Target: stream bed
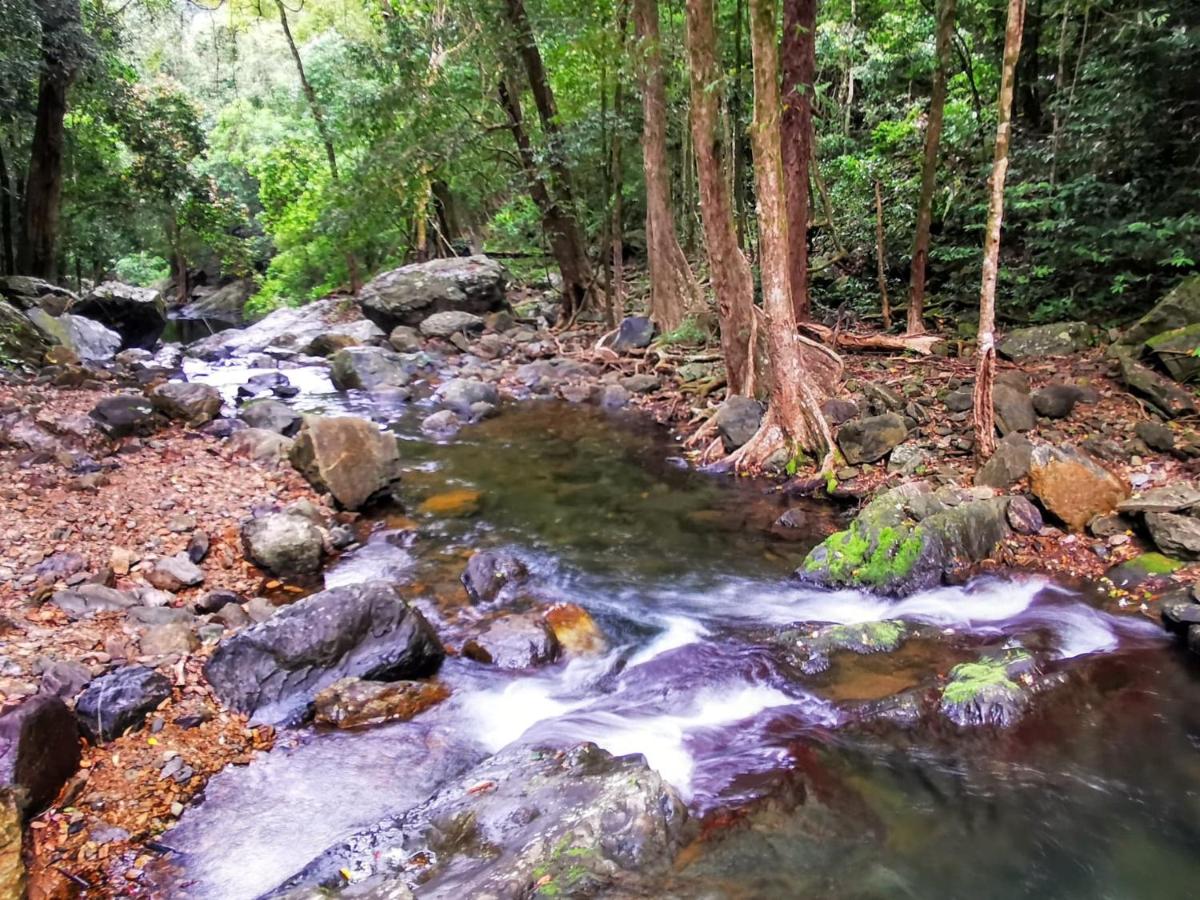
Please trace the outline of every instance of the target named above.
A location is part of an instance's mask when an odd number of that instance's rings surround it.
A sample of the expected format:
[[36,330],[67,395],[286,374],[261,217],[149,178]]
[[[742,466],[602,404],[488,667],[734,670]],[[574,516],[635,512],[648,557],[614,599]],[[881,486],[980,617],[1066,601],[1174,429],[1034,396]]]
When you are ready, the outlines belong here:
[[[1195,896],[1200,879],[1200,674],[1148,618],[1109,610],[1086,589],[1031,575],[991,576],[893,601],[854,591],[818,592],[789,579],[809,548],[844,522],[840,509],[771,493],[765,484],[692,472],[664,432],[633,415],[552,401],[524,401],[441,442],[421,434],[422,402],[333,393],[322,369],[289,369],[299,410],[372,417],[405,441],[401,507],[376,513],[372,536],[325,571],[326,587],[379,578],[398,584],[453,648],[476,615],[458,579],[471,552],[492,547],[515,551],[530,566],[529,602],[585,607],[605,634],[603,647],[530,672],[510,672],[451,656],[439,675],[452,697],[410,721],[352,732],[304,728],[281,732],[276,749],[249,765],[223,771],[162,842],[173,849],[167,889],[172,896],[245,900],[267,894],[328,847],[383,818],[416,806],[447,782],[515,741],[562,748],[588,740],[615,754],[641,754],[679,793],[700,830],[648,895],[667,897],[1162,898]],[[936,714],[905,718],[890,699],[931,691],[949,669],[992,648],[1025,647],[1056,680],[1011,727],[958,727]],[[857,625],[887,620],[914,631],[891,653],[834,653],[824,671],[805,672],[776,639],[783,626]],[[189,363],[189,376],[233,391],[258,369]],[[456,492],[463,501],[453,515],[421,512],[424,501]]]

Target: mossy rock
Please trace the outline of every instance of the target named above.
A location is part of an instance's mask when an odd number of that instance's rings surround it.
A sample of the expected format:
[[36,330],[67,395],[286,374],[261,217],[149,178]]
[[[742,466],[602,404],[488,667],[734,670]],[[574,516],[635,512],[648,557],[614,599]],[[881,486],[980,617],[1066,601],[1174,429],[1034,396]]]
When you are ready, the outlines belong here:
[[793,627],[780,632],[775,639],[786,651],[789,657],[807,674],[816,674],[829,669],[831,654],[842,651],[863,655],[892,652],[898,649],[909,636],[910,630],[904,622],[897,620],[882,620],[863,623],[828,625],[816,625],[811,628]]
[[1157,304],[1132,326],[1128,330],[1119,343],[1123,346],[1136,348],[1158,335],[1195,324],[1200,323],[1200,274],[1186,278],[1177,285]]
[[0,366],[11,367],[21,366],[31,367],[38,366],[49,346],[46,339],[27,317],[8,302],[0,300]]
[[1182,567],[1183,563],[1157,552],[1147,552],[1109,569],[1106,575],[1117,588],[1128,589],[1144,583],[1153,579],[1167,576]]
[[1200,358],[1195,353],[1200,346],[1200,322],[1160,333],[1146,341],[1146,346],[1175,380],[1181,382],[1194,380],[1200,372]]
[[949,681],[943,689],[940,705],[941,712],[958,726],[993,725],[1006,728],[1019,720],[1028,706],[1032,676],[1035,670],[1033,658],[1023,648],[1010,648],[996,655],[986,655],[974,662],[960,664],[951,669]]

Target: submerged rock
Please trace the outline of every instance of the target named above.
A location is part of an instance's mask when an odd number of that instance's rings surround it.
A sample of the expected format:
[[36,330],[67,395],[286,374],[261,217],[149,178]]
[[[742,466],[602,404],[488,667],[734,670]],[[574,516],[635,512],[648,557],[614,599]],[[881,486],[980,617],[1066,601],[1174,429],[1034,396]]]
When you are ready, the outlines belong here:
[[841,650],[861,655],[891,652],[898,649],[908,635],[908,627],[902,622],[894,619],[867,623],[805,626],[790,626],[777,634],[774,640],[805,674],[816,674],[827,670],[830,665],[830,655]]
[[359,295],[359,302],[366,317],[388,332],[400,325],[417,326],[431,314],[454,310],[481,316],[504,308],[506,304],[507,273],[501,264],[485,256],[478,255],[469,257],[455,257],[408,265],[379,275],[363,287]]
[[386,492],[399,478],[399,448],[395,437],[381,431],[369,421],[355,417],[308,417],[298,434],[289,454],[292,463],[317,490],[329,492],[342,507],[352,510],[360,508],[376,497]]
[[147,715],[171,695],[171,685],[168,679],[151,668],[140,666],[119,669],[93,681],[77,699],[75,711],[81,729],[92,743],[97,744],[113,740],[129,729],[141,725]]
[[391,721],[406,721],[447,698],[450,694],[449,687],[434,681],[404,681],[392,682],[368,681],[357,678],[346,678],[335,683],[317,694],[314,703],[316,722],[344,729],[356,728]]
[[461,580],[471,599],[476,603],[489,603],[496,599],[507,585],[520,583],[530,574],[523,561],[513,553],[503,550],[485,550],[476,553],[470,558],[461,576]]
[[279,610],[270,619],[223,640],[205,667],[205,674],[221,701],[232,708],[271,722],[293,721],[301,717],[317,693],[346,676],[385,681],[424,677],[438,670],[445,653],[432,628],[418,610],[401,600],[391,585],[377,581],[359,585],[338,587],[314,594]]
[[376,876],[376,890],[418,885],[422,895],[506,898],[534,896],[564,896],[618,896],[622,876],[665,874],[689,834],[686,808],[677,793],[639,756],[616,757],[590,743],[566,751],[517,745],[504,750],[441,789],[421,806],[369,829],[328,850],[284,887],[340,887]]
[[539,614],[533,613],[507,615],[488,624],[483,631],[463,644],[462,654],[468,658],[504,669],[520,670],[533,668],[557,660],[561,650],[556,634]]
[[[48,694],[41,694],[25,700],[0,716],[0,790],[15,789],[18,793],[18,803],[27,816],[39,812],[51,803],[63,785],[78,770],[80,759],[79,732],[75,718],[62,699]],[[0,882],[0,896],[4,885]]]

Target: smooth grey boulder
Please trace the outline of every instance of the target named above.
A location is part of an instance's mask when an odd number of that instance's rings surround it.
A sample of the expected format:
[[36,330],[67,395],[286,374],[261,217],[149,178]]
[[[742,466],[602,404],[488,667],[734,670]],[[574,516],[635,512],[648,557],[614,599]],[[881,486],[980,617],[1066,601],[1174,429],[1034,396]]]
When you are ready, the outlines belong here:
[[1083,322],[1064,322],[1010,330],[996,346],[1000,355],[1011,360],[1067,355],[1085,349],[1090,345],[1092,337],[1092,327]]
[[729,453],[742,446],[752,438],[760,426],[764,413],[762,403],[750,397],[734,396],[725,400],[718,409],[715,415],[715,422],[725,450]]
[[552,662],[560,656],[561,648],[554,632],[538,613],[520,613],[504,616],[491,622],[479,633],[464,643],[461,653],[467,658],[502,669],[523,670]]
[[26,817],[39,812],[51,803],[63,785],[78,769],[80,760],[79,731],[74,715],[60,697],[43,693],[27,699],[0,715],[0,788],[15,788]]
[[373,390],[407,386],[413,377],[403,357],[388,349],[376,347],[349,347],[337,351],[331,358],[330,378],[338,390]]
[[501,264],[485,256],[477,256],[442,259],[408,265],[379,275],[363,287],[358,297],[364,315],[387,333],[401,325],[417,326],[432,314],[448,311],[461,311],[480,316],[505,308],[508,275]]
[[63,346],[75,353],[80,360],[99,361],[110,361],[122,347],[121,335],[99,323],[78,315],[65,314],[54,316],[39,307],[29,310],[26,314],[30,321],[53,343]]
[[484,331],[485,323],[482,317],[460,310],[448,310],[443,312],[436,313],[422,320],[419,327],[420,333],[427,337],[448,338],[456,334],[475,334]]
[[70,312],[97,321],[120,334],[122,339],[122,349],[136,348],[151,349],[161,336],[167,321],[165,301],[158,290],[137,287],[113,281],[100,284],[70,307]]
[[445,655],[436,634],[420,612],[400,599],[392,585],[378,581],[357,585],[337,587],[314,594],[277,611],[271,618],[223,640],[205,667],[205,675],[222,702],[263,722],[289,722],[301,719],[317,692],[343,678],[352,677],[384,681],[424,677],[436,671]]
[[80,728],[92,743],[97,744],[113,740],[129,729],[141,725],[147,715],[171,696],[171,683],[166,677],[150,668],[142,666],[128,666],[93,680],[76,701],[75,712]]
[[251,428],[267,430],[288,437],[294,436],[299,430],[303,421],[302,415],[284,403],[273,399],[260,399],[250,401],[244,405],[237,416]]
[[241,536],[246,554],[252,561],[273,574],[285,577],[315,573],[320,568],[323,551],[322,532],[310,521],[301,515],[285,513],[272,513],[245,521],[242,525]]

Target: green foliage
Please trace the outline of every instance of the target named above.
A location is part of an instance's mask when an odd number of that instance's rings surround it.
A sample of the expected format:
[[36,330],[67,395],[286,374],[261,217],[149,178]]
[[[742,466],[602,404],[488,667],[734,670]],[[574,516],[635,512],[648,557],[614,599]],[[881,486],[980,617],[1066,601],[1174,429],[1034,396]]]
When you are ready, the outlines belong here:
[[127,283],[140,286],[149,286],[166,278],[170,273],[169,263],[161,257],[144,251],[119,258],[114,265],[114,272],[118,279]]
[[659,337],[658,342],[667,346],[678,345],[702,345],[707,343],[711,335],[707,326],[697,316],[687,316],[676,329]]

